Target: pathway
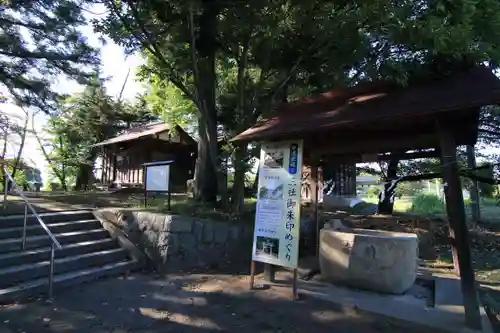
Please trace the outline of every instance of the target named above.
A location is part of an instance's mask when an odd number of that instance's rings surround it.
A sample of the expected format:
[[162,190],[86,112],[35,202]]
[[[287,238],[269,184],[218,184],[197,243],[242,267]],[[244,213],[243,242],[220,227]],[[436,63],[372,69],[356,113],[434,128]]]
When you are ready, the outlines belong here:
[[166,279],[156,279],[151,276],[136,274],[126,279],[122,278],[108,279],[73,288],[56,296],[55,302],[35,301],[29,303],[6,306],[0,309],[0,332],[51,333],[77,332],[82,333],[137,333],[188,332],[192,333],[217,331],[238,332],[284,332],[389,333],[411,333],[416,331],[365,315],[360,315],[353,310],[349,312],[337,308],[331,303],[307,297],[295,302],[289,299],[291,289],[274,287],[268,290],[258,290],[249,292],[247,278],[238,276],[171,275]]

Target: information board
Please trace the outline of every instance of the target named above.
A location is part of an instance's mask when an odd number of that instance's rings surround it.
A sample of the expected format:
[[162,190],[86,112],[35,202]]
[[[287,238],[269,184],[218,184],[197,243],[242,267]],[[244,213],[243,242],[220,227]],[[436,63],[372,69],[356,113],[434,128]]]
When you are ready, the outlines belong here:
[[253,260],[291,268],[297,268],[300,222],[300,201],[302,158],[302,141],[288,141],[284,142],[261,144],[260,167],[258,183],[257,204],[252,254]]
[[170,164],[164,164],[162,165],[150,165],[146,166],[145,171],[146,169],[146,173],[145,182],[146,180],[145,189],[146,191],[151,192],[157,191],[160,192],[165,192],[169,191],[169,182]]

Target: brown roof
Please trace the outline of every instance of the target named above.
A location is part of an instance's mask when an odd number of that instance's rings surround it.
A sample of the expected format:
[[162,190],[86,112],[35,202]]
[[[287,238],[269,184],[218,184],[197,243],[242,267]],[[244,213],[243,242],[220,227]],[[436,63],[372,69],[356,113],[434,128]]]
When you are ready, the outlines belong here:
[[[94,146],[102,146],[135,140],[144,137],[158,134],[169,131],[171,129],[171,125],[164,123],[158,123],[140,127],[132,128],[126,131],[122,134],[93,145]],[[174,128],[184,140],[193,145],[195,142],[180,126],[176,125]]]
[[387,123],[395,120],[465,109],[500,103],[500,81],[488,68],[480,67],[439,80],[429,80],[403,88],[387,82],[374,82],[340,90],[334,90],[312,97],[299,100],[299,101],[278,106],[276,117],[264,120],[236,136],[231,141],[236,142],[240,141],[244,142],[274,139],[282,139],[331,130],[351,129],[355,126]]

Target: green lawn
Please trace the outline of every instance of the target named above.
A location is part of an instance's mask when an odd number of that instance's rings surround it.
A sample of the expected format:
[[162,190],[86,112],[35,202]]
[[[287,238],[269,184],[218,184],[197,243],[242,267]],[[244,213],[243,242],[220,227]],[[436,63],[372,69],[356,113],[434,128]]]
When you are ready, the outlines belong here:
[[[480,206],[481,220],[486,223],[500,224],[500,206],[495,198],[482,198]],[[394,207],[394,211],[398,213],[404,213],[411,212],[412,204],[411,199],[407,198],[395,199]],[[466,200],[465,203],[465,210],[468,218],[471,218],[471,214],[470,201]],[[373,204],[378,204],[378,198],[373,197],[371,198],[364,198],[363,201]],[[435,215],[444,217],[446,213],[445,212],[445,206],[443,205],[439,213],[435,214],[427,213],[423,215]]]

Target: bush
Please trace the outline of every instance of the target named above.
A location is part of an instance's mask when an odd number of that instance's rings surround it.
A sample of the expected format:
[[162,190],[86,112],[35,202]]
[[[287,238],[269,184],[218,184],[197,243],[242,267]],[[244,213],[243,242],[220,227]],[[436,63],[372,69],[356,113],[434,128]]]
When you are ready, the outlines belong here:
[[378,198],[381,190],[380,189],[380,188],[373,186],[372,186],[368,188],[366,192],[366,197],[371,198]]
[[437,196],[433,194],[420,194],[412,200],[412,205],[409,212],[420,214],[441,214],[445,212],[445,205],[443,200]]

